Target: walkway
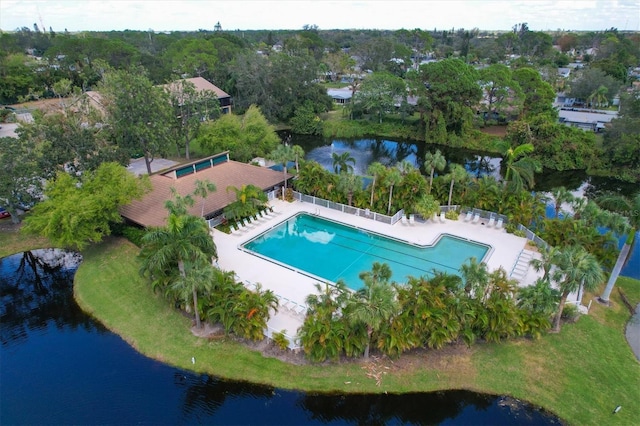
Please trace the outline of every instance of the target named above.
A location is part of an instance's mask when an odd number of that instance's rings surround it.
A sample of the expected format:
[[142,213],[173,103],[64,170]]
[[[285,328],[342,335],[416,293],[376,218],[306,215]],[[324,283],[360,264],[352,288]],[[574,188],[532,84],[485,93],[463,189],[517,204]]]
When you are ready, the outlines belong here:
[[635,314],[631,318],[627,324],[625,334],[627,340],[630,346],[638,361],[640,361],[640,304],[638,304],[635,310]]
[[[290,203],[275,199],[271,204],[277,213],[268,219],[262,219],[253,226],[238,234],[226,234],[214,229],[213,233],[219,257],[218,263],[222,269],[234,271],[240,281],[251,287],[256,283],[260,283],[263,289],[270,289],[282,299],[290,302],[291,309],[282,309],[269,320],[270,332],[285,330],[291,341],[303,321],[304,316],[298,313],[299,306],[303,306],[308,295],[317,293],[315,286],[318,280],[242,251],[239,246],[247,241],[284,221],[298,212],[308,212],[374,232],[387,235],[413,243],[423,245],[432,244],[442,232],[490,245],[492,249],[484,260],[487,264],[490,271],[503,267],[508,272],[512,271],[525,247],[527,239],[506,233],[504,229],[489,228],[485,220],[475,223],[465,222],[462,216],[457,220],[416,222],[412,224],[398,222],[394,226],[307,203],[297,201]],[[520,273],[519,280],[522,286],[533,284],[538,276],[531,267]]]

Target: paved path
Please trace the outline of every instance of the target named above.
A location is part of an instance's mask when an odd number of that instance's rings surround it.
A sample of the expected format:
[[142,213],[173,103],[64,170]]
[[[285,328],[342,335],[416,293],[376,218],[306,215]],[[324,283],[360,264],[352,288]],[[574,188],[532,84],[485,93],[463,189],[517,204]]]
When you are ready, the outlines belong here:
[[632,316],[627,325],[625,335],[628,342],[637,359],[640,361],[640,304],[638,304],[635,310],[635,314]]

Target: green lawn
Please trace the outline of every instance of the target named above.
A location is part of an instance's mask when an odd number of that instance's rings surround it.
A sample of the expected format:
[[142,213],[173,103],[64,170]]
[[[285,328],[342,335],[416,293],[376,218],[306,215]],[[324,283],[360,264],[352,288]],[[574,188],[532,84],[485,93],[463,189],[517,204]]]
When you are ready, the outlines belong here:
[[[612,295],[613,307],[607,308],[594,302],[590,314],[572,325],[565,325],[561,333],[547,335],[537,341],[521,340],[500,344],[478,344],[469,349],[463,348],[428,351],[407,355],[396,361],[380,360],[374,368],[385,373],[379,386],[367,373],[362,362],[300,366],[291,365],[269,358],[227,339],[207,340],[194,337],[189,330],[190,321],[169,307],[161,297],[152,293],[148,285],[138,274],[137,247],[121,239],[109,238],[83,252],[84,260],[77,273],[74,288],[77,301],[86,310],[144,354],[178,367],[223,377],[309,391],[362,392],[388,392],[395,393],[449,389],[466,389],[496,394],[507,394],[544,407],[573,424],[609,424],[632,425],[640,416],[640,367],[624,338],[624,327],[630,315],[615,290]],[[640,302],[640,281],[622,278],[618,282],[633,305]],[[4,248],[7,237],[0,231],[0,255],[8,254]],[[619,413],[611,415],[617,404],[623,407]],[[197,361],[195,366],[190,363],[193,355]]]

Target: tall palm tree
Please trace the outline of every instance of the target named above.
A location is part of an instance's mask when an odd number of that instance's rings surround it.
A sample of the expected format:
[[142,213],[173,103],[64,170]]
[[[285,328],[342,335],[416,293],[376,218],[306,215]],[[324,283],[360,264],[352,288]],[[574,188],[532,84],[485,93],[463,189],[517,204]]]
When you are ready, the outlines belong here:
[[392,198],[393,194],[393,190],[394,186],[398,184],[402,181],[402,177],[399,170],[395,167],[389,169],[385,178],[385,184],[390,188],[387,213],[389,215],[391,211]]
[[559,332],[561,327],[560,325],[561,317],[568,295],[579,290],[581,286],[587,291],[591,291],[604,281],[604,273],[599,263],[595,257],[584,249],[582,246],[574,245],[561,250],[556,257],[554,262],[556,269],[553,274],[553,279],[557,284],[561,294],[560,302],[553,323],[553,332]]
[[305,153],[303,148],[298,145],[293,145],[291,148],[291,152],[294,158],[295,162],[296,171],[296,175],[299,175],[299,166],[300,160],[304,159]]
[[513,186],[514,191],[519,192],[525,187],[532,188],[534,184],[534,179],[535,173],[541,171],[541,166],[539,162],[527,156],[534,151],[534,147],[532,143],[526,143],[513,147],[508,142],[504,142],[501,148],[501,154],[503,155],[505,175],[505,186],[509,184]]
[[433,182],[434,174],[435,170],[442,171],[446,166],[446,160],[438,148],[435,153],[427,152],[424,159],[424,165],[425,169],[430,171],[429,187],[428,191],[430,194]]
[[205,200],[208,194],[216,191],[217,189],[216,185],[207,179],[203,180],[205,181],[197,180],[195,182],[195,188],[193,194],[202,198],[201,217],[204,217]]
[[368,174],[373,177],[371,188],[370,207],[373,208],[374,195],[376,183],[378,178],[386,169],[384,165],[379,162],[374,162],[369,165],[367,170]]
[[452,165],[450,173],[447,176],[450,181],[450,186],[449,190],[448,203],[449,207],[451,205],[452,201],[453,190],[455,182],[461,182],[465,180],[468,176],[466,169],[462,166],[457,164]]
[[274,150],[269,154],[269,158],[273,161],[283,166],[284,182],[284,190],[282,194],[283,200],[284,200],[286,190],[287,186],[287,177],[286,179],[287,171],[287,166],[288,162],[294,159],[294,155],[290,146],[283,144],[281,144]]
[[618,278],[622,269],[628,260],[629,256],[636,241],[636,233],[640,226],[640,193],[638,193],[631,199],[614,195],[603,197],[598,200],[599,204],[604,208],[619,212],[625,215],[629,221],[629,225],[624,244],[621,250],[607,282],[607,284],[602,294],[598,299],[605,304],[609,304],[609,297]]
[[[209,233],[209,227],[204,219],[183,213],[175,213],[182,211],[181,206],[174,205],[174,211],[169,214],[167,226],[162,228],[151,228],[142,238],[142,248],[140,255],[142,261],[141,272],[156,279],[162,276],[166,276],[170,285],[190,288],[192,293],[196,323],[197,328],[201,327],[197,298],[198,291],[209,284],[188,277],[189,273],[199,274],[199,269],[211,264],[213,259],[217,256],[216,247]],[[176,267],[178,270],[178,274],[171,273]]]
[[334,173],[338,174],[342,172],[351,173],[353,170],[356,163],[356,160],[351,156],[349,152],[344,152],[340,154],[336,153],[332,153],[332,158]]
[[558,218],[563,203],[569,203],[573,201],[574,197],[572,193],[563,186],[557,187],[552,189],[551,193],[554,200],[555,217]]
[[365,286],[356,293],[350,302],[352,304],[349,310],[350,315],[349,319],[352,324],[362,323],[366,324],[368,340],[364,353],[364,358],[368,360],[371,341],[374,332],[377,332],[383,324],[388,322],[392,316],[398,312],[399,306],[396,300],[395,288],[388,283],[391,273],[388,265],[375,262],[373,266],[372,272],[361,274],[361,277],[364,281]]
[[362,189],[362,179],[358,176],[351,173],[341,172],[339,176],[337,187],[338,190],[347,196],[348,204],[350,206],[352,205],[353,197],[354,193]]

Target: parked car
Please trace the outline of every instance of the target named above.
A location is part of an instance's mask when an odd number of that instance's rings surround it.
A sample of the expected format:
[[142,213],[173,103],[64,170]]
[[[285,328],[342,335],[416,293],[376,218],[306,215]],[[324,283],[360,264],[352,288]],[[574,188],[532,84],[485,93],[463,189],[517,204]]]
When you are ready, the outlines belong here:
[[0,219],[1,219],[5,218],[10,217],[10,213],[4,209],[5,208],[0,207]]

